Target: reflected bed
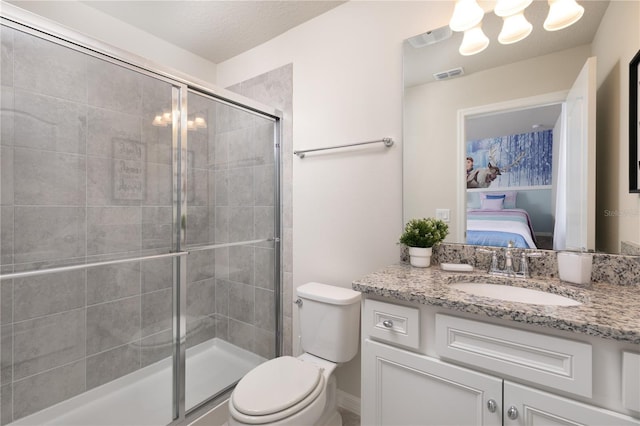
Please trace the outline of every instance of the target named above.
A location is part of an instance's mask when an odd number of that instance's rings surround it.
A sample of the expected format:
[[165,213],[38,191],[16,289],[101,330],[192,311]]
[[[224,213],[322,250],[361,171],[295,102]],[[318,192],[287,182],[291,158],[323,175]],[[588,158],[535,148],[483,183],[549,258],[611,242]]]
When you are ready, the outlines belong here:
[[485,209],[471,209],[467,211],[467,230],[466,243],[472,245],[480,245],[504,247],[508,246],[509,241],[512,241],[514,247],[523,248],[537,248],[535,237],[528,212],[526,210],[514,208],[516,209],[499,209],[495,210]]

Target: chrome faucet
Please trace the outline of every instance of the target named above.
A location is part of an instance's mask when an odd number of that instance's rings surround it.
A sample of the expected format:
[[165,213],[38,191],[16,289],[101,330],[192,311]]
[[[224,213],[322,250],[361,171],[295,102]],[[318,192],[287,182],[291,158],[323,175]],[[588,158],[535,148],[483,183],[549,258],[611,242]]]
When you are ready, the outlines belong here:
[[478,251],[491,254],[492,256],[491,264],[488,270],[488,274],[495,275],[519,278],[530,278],[530,275],[528,265],[527,258],[532,257],[540,257],[542,254],[538,252],[527,252],[523,250],[520,261],[520,270],[516,271],[514,267],[512,248],[514,248],[514,243],[510,240],[505,250],[504,257],[504,269],[499,269],[497,253],[495,250],[482,249],[478,249]]

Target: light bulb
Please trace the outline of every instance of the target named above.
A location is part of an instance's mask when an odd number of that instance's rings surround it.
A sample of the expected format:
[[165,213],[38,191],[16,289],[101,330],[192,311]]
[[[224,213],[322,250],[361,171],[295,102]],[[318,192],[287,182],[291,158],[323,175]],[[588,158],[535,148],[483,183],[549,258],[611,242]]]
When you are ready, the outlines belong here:
[[556,31],[566,28],[579,20],[584,13],[584,8],[578,4],[577,4],[575,0],[548,0],[550,8],[549,13],[544,23],[543,27],[548,31]]
[[475,0],[457,0],[454,8],[454,12],[449,25],[453,31],[465,31],[479,24],[484,16],[484,11]]
[[503,18],[504,20],[502,29],[498,37],[498,41],[502,44],[511,44],[522,40],[528,36],[532,31],[532,24],[528,22],[523,13],[523,10],[519,13]]
[[502,17],[510,16],[521,12],[532,3],[533,0],[498,0],[494,9],[494,12],[497,16]]
[[468,56],[473,55],[479,53],[487,48],[489,44],[489,40],[482,30],[480,23],[474,27],[465,31],[462,42],[459,49],[459,53],[464,56]]

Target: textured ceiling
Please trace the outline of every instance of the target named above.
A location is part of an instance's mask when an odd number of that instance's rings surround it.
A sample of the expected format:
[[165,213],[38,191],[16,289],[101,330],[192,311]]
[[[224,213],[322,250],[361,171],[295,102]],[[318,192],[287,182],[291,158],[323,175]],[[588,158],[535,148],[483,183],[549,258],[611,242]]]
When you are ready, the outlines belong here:
[[261,44],[345,2],[343,1],[305,1],[291,0],[285,1],[213,0],[129,1],[125,0],[101,1],[90,0],[83,3],[100,11],[213,62],[219,63]]

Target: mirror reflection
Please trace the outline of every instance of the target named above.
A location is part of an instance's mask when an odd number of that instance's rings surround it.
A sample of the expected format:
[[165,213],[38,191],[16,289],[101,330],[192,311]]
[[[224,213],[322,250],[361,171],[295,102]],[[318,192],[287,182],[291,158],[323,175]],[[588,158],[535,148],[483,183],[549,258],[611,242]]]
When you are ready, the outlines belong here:
[[[633,16],[634,28],[630,29],[637,39],[638,2],[581,1],[585,9],[584,18],[565,30],[550,32],[541,29],[548,10],[547,2],[534,2],[524,13],[533,26],[532,35],[517,43],[503,46],[496,41],[503,21],[492,12],[485,13],[482,28],[491,42],[487,49],[476,55],[462,56],[458,52],[463,33],[447,35],[448,27],[421,34],[406,41],[404,48],[405,95],[404,100],[404,219],[436,215],[441,209],[450,216],[450,242],[503,246],[510,241],[521,247],[620,252],[621,244],[637,244],[640,238],[637,224],[630,235],[618,231],[614,240],[608,229],[614,223],[604,221],[596,204],[596,133],[595,102],[597,56],[604,45],[614,42],[605,30],[598,31],[602,22],[621,15]],[[592,74],[577,96],[574,91],[590,62]],[[626,98],[626,92],[617,87],[616,99]],[[634,217],[618,217],[618,222],[633,221]],[[583,103],[589,95],[592,106]],[[578,117],[580,111],[593,114]],[[581,129],[571,123],[582,122]],[[570,104],[571,95],[578,103]]]

